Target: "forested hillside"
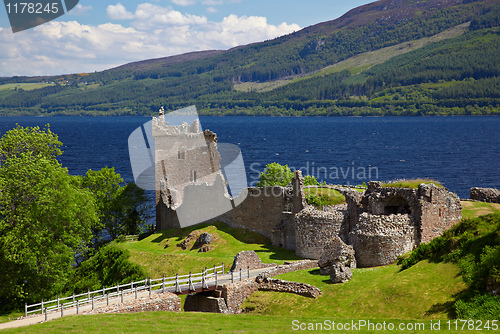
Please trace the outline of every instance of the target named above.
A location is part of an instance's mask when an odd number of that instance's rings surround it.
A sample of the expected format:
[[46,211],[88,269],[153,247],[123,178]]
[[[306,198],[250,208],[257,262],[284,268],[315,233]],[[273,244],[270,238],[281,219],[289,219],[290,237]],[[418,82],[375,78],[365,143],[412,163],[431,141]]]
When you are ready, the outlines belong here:
[[[195,104],[203,115],[422,115],[500,114],[500,56],[497,50],[500,45],[500,4],[495,0],[465,1],[430,0],[425,2],[410,0],[389,1],[383,0],[352,10],[337,20],[322,23],[273,40],[239,47],[226,51],[208,51],[133,63],[98,73],[69,75],[50,77],[24,77],[0,78],[0,114],[58,114],[139,115],[156,113],[162,105],[168,110]],[[340,71],[331,66],[361,56],[368,60],[364,66],[347,65]],[[268,82],[273,89],[259,90],[250,87]],[[387,49],[383,61],[373,60],[376,53]],[[452,30],[461,32],[432,39],[435,35]],[[26,84],[44,82],[43,87],[27,88]],[[240,89],[241,84],[249,84],[249,89]]]

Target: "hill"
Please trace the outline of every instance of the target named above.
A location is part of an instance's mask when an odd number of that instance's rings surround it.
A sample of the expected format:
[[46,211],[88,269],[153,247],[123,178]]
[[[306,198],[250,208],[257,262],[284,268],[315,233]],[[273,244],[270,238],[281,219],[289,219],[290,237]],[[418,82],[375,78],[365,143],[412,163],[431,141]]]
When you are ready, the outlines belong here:
[[[50,77],[22,77],[0,78],[0,114],[55,114],[140,115],[156,113],[160,105],[170,110],[193,104],[205,115],[418,115],[455,114],[496,114],[500,112],[499,55],[497,51],[499,42],[500,6],[496,0],[450,1],[381,0],[352,10],[336,20],[321,23],[273,40],[238,47],[225,51],[207,51],[132,63],[101,72],[89,74],[84,73]],[[33,89],[33,83],[42,83],[46,86]]]

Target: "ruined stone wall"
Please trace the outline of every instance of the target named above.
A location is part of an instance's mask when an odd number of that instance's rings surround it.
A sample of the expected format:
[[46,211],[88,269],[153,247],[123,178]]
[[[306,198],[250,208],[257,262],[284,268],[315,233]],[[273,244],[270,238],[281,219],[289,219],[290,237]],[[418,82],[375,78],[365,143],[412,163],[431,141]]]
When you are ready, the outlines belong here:
[[248,188],[248,194],[243,202],[230,211],[212,220],[213,221],[221,221],[234,228],[245,228],[271,238],[274,227],[282,221],[282,215],[285,208],[285,187],[256,187]]
[[391,264],[396,260],[398,256],[412,250],[414,245],[414,229],[411,218],[406,214],[378,215],[372,215],[365,212],[360,215],[358,224],[354,230],[349,233],[349,244],[351,244],[355,251],[356,262],[358,267],[370,267]]
[[495,203],[500,203],[500,190],[492,188],[483,188],[475,187],[470,189],[470,199],[473,200],[484,202]]
[[261,260],[255,251],[240,251],[234,258],[234,260],[230,270],[232,272],[239,272],[240,269],[245,271],[248,269],[252,270],[257,269],[270,267],[274,267],[277,265],[274,263],[262,263]]
[[279,279],[273,279],[259,276],[255,279],[258,284],[258,291],[271,291],[280,292],[291,293],[311,298],[317,298],[321,294],[321,290],[314,286],[304,283],[293,282]]
[[290,212],[284,212],[282,215],[282,219],[280,223],[273,228],[272,232],[271,241],[273,246],[280,247],[292,250],[296,250],[296,236],[295,219],[294,215]]
[[127,301],[123,303],[113,304],[105,307],[97,308],[95,310],[82,313],[85,314],[96,314],[119,313],[132,313],[150,311],[166,311],[181,312],[181,299],[173,293],[165,292],[166,293],[156,294],[150,297],[143,297],[136,300],[135,299]]
[[261,274],[261,276],[266,277],[271,277],[295,271],[309,269],[318,268],[318,261],[312,260],[302,260],[280,265],[270,268]]
[[226,302],[228,313],[233,314],[237,314],[241,313],[240,305],[254,292],[258,290],[258,283],[256,283],[254,279],[246,279],[246,280],[229,284],[225,284],[219,288],[222,292],[222,297]]
[[420,185],[418,192],[421,204],[420,231],[420,238],[419,242],[426,243],[439,236],[444,232],[460,221],[462,218],[461,210],[462,208],[459,197],[455,194],[448,191],[444,188],[439,188],[434,185]]
[[319,259],[324,249],[331,241],[334,237],[338,236],[345,217],[342,211],[327,212],[316,210],[313,206],[308,206],[296,215],[295,219],[296,237],[296,254],[304,258]]

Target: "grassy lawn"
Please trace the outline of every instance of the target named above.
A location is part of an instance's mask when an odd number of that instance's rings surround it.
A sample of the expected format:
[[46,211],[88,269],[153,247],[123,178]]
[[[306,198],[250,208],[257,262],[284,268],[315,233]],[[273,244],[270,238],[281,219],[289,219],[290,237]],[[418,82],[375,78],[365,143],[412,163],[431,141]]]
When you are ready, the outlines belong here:
[[[264,263],[276,263],[281,264],[287,260],[296,260],[301,258],[296,256],[294,251],[272,246],[270,240],[260,234],[243,229],[233,229],[222,223],[216,223],[212,225],[203,224],[181,229],[173,229],[160,233],[156,233],[140,241],[127,243],[119,243],[118,246],[127,249],[131,252],[131,261],[139,264],[144,267],[151,277],[158,278],[162,276],[173,276],[177,273],[186,275],[189,271],[199,272],[205,267],[213,267],[213,265],[220,265],[223,261],[228,271],[232,263],[235,255],[239,252],[245,250],[255,250]],[[205,253],[198,253],[198,249],[190,250],[192,243],[186,251],[176,245],[182,241],[192,232],[198,235],[204,232],[210,233],[215,239],[213,243],[213,250]]]
[[26,91],[43,88],[48,86],[52,86],[55,84],[37,83],[9,83],[11,84],[6,84],[0,85],[0,91],[6,90],[10,90],[13,91],[17,86],[17,89],[22,89]]
[[462,214],[463,218],[473,218],[492,213],[500,213],[500,204],[494,203],[477,202],[465,201],[461,201],[462,207]]
[[[233,333],[280,333],[294,332],[293,321],[300,323],[323,323],[331,321],[346,323],[357,322],[361,320],[399,324],[408,322],[425,324],[427,330],[409,331],[398,331],[406,333],[431,333],[430,322],[441,320],[443,330],[449,314],[449,307],[454,295],[460,292],[464,287],[456,266],[446,263],[432,263],[425,261],[401,273],[396,265],[366,269],[355,269],[352,281],[342,284],[330,284],[327,276],[318,276],[318,270],[305,270],[278,276],[284,279],[309,283],[319,287],[323,293],[317,300],[291,294],[270,292],[255,292],[242,306],[248,313],[236,315],[182,312],[178,313],[160,312],[147,312],[135,314],[72,316],[42,324],[16,329],[1,331],[7,333],[85,333],[90,332],[95,333]],[[339,331],[343,333],[373,333],[378,332],[364,329],[359,331]]]
[[428,184],[432,183],[439,187],[439,188],[443,187],[443,186],[440,181],[429,179],[418,178],[416,179],[410,179],[396,180],[383,183],[382,187],[386,187],[407,188],[418,189],[418,186],[422,183]]
[[285,274],[277,277],[287,280],[307,283],[319,287],[322,291],[322,295],[316,300],[295,295],[271,292],[255,292],[241,307],[251,314],[280,315],[287,315],[301,317],[319,317],[327,315],[332,318],[357,319],[446,319],[451,316],[451,305],[455,295],[464,290],[466,286],[459,275],[459,268],[453,264],[447,263],[434,263],[423,261],[410,269],[400,272],[398,265],[370,268],[362,268],[353,270],[353,278],[348,282],[341,284],[331,284],[328,276],[319,275],[319,270],[306,270]]

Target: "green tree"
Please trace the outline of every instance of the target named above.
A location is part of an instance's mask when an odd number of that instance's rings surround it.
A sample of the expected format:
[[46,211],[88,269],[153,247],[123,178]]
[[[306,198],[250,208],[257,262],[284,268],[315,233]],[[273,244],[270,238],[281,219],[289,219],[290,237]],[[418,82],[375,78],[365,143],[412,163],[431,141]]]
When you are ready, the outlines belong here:
[[67,290],[71,292],[83,292],[89,290],[95,290],[99,289],[103,286],[112,286],[118,283],[123,284],[128,283],[132,280],[136,281],[144,278],[147,274],[140,266],[129,261],[130,254],[127,250],[123,250],[111,244],[103,247],[92,257],[85,261],[74,271],[74,275],[69,282]]
[[287,186],[290,182],[293,176],[293,174],[288,166],[289,165],[283,165],[274,162],[267,165],[264,171],[260,174],[259,181],[257,184],[258,187],[273,186]]
[[306,175],[305,177],[304,175],[304,185],[307,186],[319,185],[319,183],[315,177],[310,175]]
[[50,297],[59,293],[71,273],[76,253],[83,252],[91,237],[91,227],[98,221],[93,196],[88,190],[81,189],[75,179],[54,159],[43,154],[26,151],[15,154],[3,160],[0,170],[0,276],[2,280],[0,287],[0,302],[11,307],[23,300],[32,301]]
[[136,234],[142,232],[146,223],[147,215],[147,197],[144,190],[131,183],[121,187],[123,180],[119,174],[115,172],[114,168],[105,167],[98,171],[88,170],[86,174],[82,179],[82,187],[89,189],[95,197],[99,215],[99,224],[95,226],[93,232],[94,236],[93,245],[95,249],[97,249],[118,236],[124,234]]

